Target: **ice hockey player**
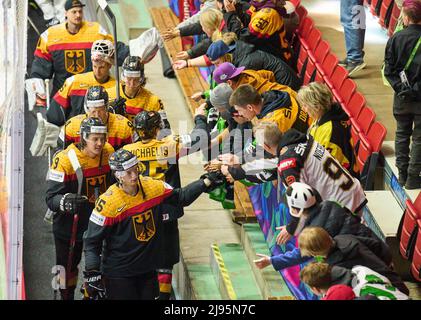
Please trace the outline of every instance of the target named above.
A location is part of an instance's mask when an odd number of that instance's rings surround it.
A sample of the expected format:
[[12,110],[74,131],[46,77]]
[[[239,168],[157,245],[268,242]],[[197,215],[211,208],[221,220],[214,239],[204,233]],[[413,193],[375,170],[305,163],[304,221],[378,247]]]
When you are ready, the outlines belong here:
[[[100,86],[92,86],[87,91],[84,104],[85,114],[78,115],[68,120],[63,128],[65,143],[66,146],[72,143],[79,142],[80,138],[79,130],[81,122],[88,117],[99,117],[107,127],[108,136],[108,141],[114,148],[116,150],[127,144],[132,143],[133,129],[132,123],[126,118],[121,115],[115,114],[108,111],[108,105],[109,103],[108,94],[104,87]],[[63,132],[60,137],[63,138]]]
[[[78,267],[81,257],[83,232],[87,229],[89,217],[94,207],[95,200],[108,188],[111,182],[111,173],[107,158],[115,151],[110,144],[106,143],[107,128],[99,118],[87,118],[82,122],[80,130],[81,134],[80,143],[71,145],[55,156],[48,175],[48,188],[46,198],[47,207],[55,213],[53,224],[53,230],[56,252],[56,265],[65,267],[66,273],[66,289],[60,289],[62,300],[72,300],[78,277]],[[70,159],[72,158],[71,154],[75,154],[83,172],[81,195],[77,193],[79,185],[75,171]],[[72,262],[68,262],[72,236],[76,238],[72,256]],[[73,233],[73,223],[77,223],[76,234]],[[75,219],[76,214],[79,220]]]
[[125,104],[125,115],[129,120],[133,122],[135,116],[142,111],[155,111],[159,112],[165,128],[170,128],[170,127],[162,101],[155,95],[144,87],[146,83],[145,71],[144,70],[144,65],[139,57],[135,56],[127,56],[122,67],[122,71],[120,92],[122,97],[126,99]]
[[[137,133],[140,138],[138,142],[124,146],[123,148],[135,154],[139,162],[139,166],[140,174],[164,181],[176,188],[181,187],[180,177],[178,163],[178,158],[201,149],[207,148],[209,140],[206,117],[202,108],[202,115],[198,107],[195,119],[195,127],[190,135],[182,136],[168,136],[158,141],[158,134],[162,127],[160,115],[157,111],[142,111],[134,118],[134,126]],[[160,286],[160,299],[165,300],[169,299],[171,292],[171,285],[173,265],[179,262],[179,236],[177,220],[169,220],[164,222],[163,227],[165,235],[164,242],[165,242],[163,254],[165,261],[158,271],[158,275]],[[161,208],[164,214],[170,211],[178,211],[180,216],[184,215],[183,206],[173,206],[163,205]]]
[[92,213],[87,231],[84,236],[85,270],[84,294],[87,299],[102,299],[106,297],[110,299],[135,300],[153,300],[158,298],[159,294],[158,276],[156,270],[162,266],[163,260],[162,250],[164,233],[163,220],[176,219],[180,216],[178,211],[170,212],[163,214],[159,207],[163,204],[167,204],[179,206],[187,206],[197,199],[201,193],[211,190],[223,181],[214,174],[205,174],[198,180],[182,188],[173,188],[163,181],[139,175],[138,168],[138,161],[135,155],[125,149],[120,149],[111,155],[109,162],[118,182],[110,187],[98,200]]
[[[91,58],[93,67],[93,71],[72,76],[68,78],[58,92],[56,93],[51,101],[51,105],[46,114],[48,122],[61,126],[72,117],[84,113],[84,98],[89,87],[100,85],[104,87],[108,94],[110,101],[114,101],[116,97],[116,84],[115,80],[110,74],[110,69],[114,63],[114,58],[115,51],[113,43],[108,40],[98,40],[93,43],[91,53]],[[114,103],[120,105],[120,101]]]
[[[64,5],[66,21],[58,25],[49,28],[41,34],[35,51],[29,80],[25,81],[28,92],[28,97],[33,96],[38,93],[37,105],[41,105],[45,106],[45,91],[44,80],[52,78],[53,85],[51,95],[52,97],[62,87],[66,79],[74,75],[92,71],[91,52],[91,48],[94,42],[98,40],[104,40],[113,41],[113,37],[97,22],[90,22],[83,19],[83,7],[85,6],[80,0],[67,0]],[[129,53],[129,48],[119,41],[118,46],[118,60],[122,62]],[[31,104],[35,105],[35,99],[28,99]],[[35,94],[29,94],[33,91]]]

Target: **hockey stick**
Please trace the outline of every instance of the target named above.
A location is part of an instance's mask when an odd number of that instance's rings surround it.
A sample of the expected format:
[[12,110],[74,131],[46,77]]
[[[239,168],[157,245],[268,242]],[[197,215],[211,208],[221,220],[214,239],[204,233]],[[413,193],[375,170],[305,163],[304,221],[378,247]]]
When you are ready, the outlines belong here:
[[110,21],[112,25],[114,42],[115,51],[114,56],[115,71],[116,89],[116,100],[117,102],[120,97],[119,86],[120,86],[119,79],[119,72],[117,54],[117,33],[116,18],[106,0],[97,0],[98,4],[104,12]]
[[[72,262],[74,254],[74,250],[76,242],[77,226],[78,226],[79,214],[75,213],[73,217],[72,231],[71,235],[68,259],[66,271],[66,275],[70,274],[71,270]],[[78,183],[78,189],[77,193],[80,197],[81,193],[83,184],[83,173],[82,169],[75,152],[72,148],[68,152],[68,156],[74,171],[75,171]]]

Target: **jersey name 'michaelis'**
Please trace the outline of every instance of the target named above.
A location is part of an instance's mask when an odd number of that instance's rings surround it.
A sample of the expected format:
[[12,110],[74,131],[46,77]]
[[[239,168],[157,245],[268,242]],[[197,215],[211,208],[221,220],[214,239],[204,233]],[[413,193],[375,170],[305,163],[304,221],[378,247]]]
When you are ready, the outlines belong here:
[[153,147],[137,149],[132,150],[131,152],[135,154],[138,158],[147,158],[154,157],[152,158],[161,157],[168,157],[169,153],[169,150],[168,146],[162,146],[158,147],[154,146]]

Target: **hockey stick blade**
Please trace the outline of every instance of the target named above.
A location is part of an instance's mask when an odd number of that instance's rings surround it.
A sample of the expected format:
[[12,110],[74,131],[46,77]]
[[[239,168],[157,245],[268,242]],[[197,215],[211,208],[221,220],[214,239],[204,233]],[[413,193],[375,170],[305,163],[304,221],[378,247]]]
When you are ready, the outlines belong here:
[[80,164],[77,158],[77,156],[74,150],[72,149],[71,148],[68,152],[68,156],[72,166],[76,174],[76,175],[78,182],[78,195],[81,195],[81,193],[83,182],[83,172]]

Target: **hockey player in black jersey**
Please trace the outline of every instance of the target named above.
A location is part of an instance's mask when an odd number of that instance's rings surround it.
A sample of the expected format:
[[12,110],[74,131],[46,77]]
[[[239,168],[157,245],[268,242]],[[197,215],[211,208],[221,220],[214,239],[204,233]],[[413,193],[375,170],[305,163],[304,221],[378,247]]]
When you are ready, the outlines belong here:
[[[143,111],[136,115],[134,119],[134,126],[139,138],[138,142],[124,146],[123,148],[135,154],[139,162],[139,166],[140,174],[164,181],[176,188],[181,187],[178,162],[178,158],[201,149],[207,148],[209,140],[206,118],[198,108],[195,117],[195,127],[190,135],[180,136],[171,135],[159,140],[157,135],[162,127],[162,123],[159,112],[153,111]],[[168,220],[163,224],[163,228],[165,235],[164,239],[165,243],[163,253],[165,261],[159,270],[160,296],[160,300],[169,299],[171,292],[171,285],[173,265],[179,262],[179,236],[177,220]],[[163,205],[162,209],[164,213],[171,211],[175,211],[179,212],[181,217],[184,214],[182,206]]]
[[118,182],[110,187],[98,200],[90,218],[88,229],[84,236],[85,268],[84,294],[87,299],[101,299],[105,298],[122,300],[153,300],[158,298],[159,294],[158,276],[156,270],[162,266],[163,260],[162,254],[164,233],[163,226],[163,220],[180,218],[180,211],[169,211],[165,215],[160,207],[164,204],[183,206],[188,206],[199,197],[201,193],[211,190],[223,181],[215,174],[205,174],[198,180],[182,188],[173,188],[168,184],[162,181],[139,175],[138,168],[139,162],[134,154],[121,148],[110,156],[109,162]]

